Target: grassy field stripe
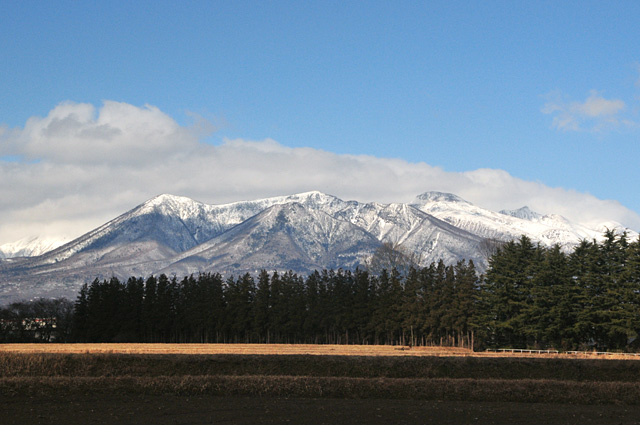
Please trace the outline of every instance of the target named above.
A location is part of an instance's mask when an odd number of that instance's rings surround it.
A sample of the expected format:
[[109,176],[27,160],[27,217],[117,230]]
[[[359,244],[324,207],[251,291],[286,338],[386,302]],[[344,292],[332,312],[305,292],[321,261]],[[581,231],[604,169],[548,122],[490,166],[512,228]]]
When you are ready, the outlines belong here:
[[125,377],[22,377],[0,378],[0,394],[5,397],[35,395],[55,395],[91,392],[110,392],[114,391],[130,393],[195,395],[287,397],[377,398],[392,399],[456,400],[503,402],[529,402],[589,404],[640,404],[640,384],[615,382],[573,382],[546,380],[517,380],[428,379],[309,377],[275,376],[229,376]]

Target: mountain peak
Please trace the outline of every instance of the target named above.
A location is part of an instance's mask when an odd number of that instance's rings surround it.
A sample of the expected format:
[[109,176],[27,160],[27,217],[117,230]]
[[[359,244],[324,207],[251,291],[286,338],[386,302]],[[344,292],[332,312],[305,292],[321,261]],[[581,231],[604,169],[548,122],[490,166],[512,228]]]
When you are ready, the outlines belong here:
[[539,219],[543,216],[536,212],[531,210],[528,206],[524,206],[520,208],[515,210],[501,210],[500,213],[506,215],[512,216],[513,217],[531,221],[534,220]]
[[317,190],[313,190],[306,192],[298,193],[297,196],[304,197],[324,197],[328,196],[328,195],[324,193]]
[[[550,214],[543,217],[527,208],[499,213],[476,206],[451,193],[425,192],[417,197],[414,204],[348,202],[316,190],[292,195],[221,205],[207,205],[185,197],[166,194],[159,195],[78,238],[39,257],[0,261],[0,301],[13,296],[71,296],[85,282],[99,276],[127,277],[163,273],[191,273],[215,271],[228,273],[255,272],[262,268],[306,272],[321,268],[355,267],[374,253],[382,242],[391,241],[419,254],[422,265],[440,259],[451,265],[462,259],[471,259],[480,267],[486,267],[486,258],[477,248],[482,239],[512,240],[524,235],[547,246],[557,243],[564,247],[574,246],[582,240],[596,239],[601,232]],[[25,240],[19,246],[28,245],[33,241]],[[638,238],[637,233],[629,233],[630,238]]]
[[52,237],[46,238],[48,237],[27,237],[11,243],[7,243],[0,246],[0,259],[5,258],[38,256],[50,251],[60,246],[69,241],[69,239],[65,237],[60,237],[56,238]]
[[430,191],[421,194],[417,196],[414,202],[416,204],[423,204],[429,202],[437,202],[460,203],[468,203],[468,202],[456,195],[451,193],[442,192],[434,191]]
[[183,217],[190,215],[194,211],[199,209],[204,205],[199,202],[187,197],[179,196],[168,194],[162,194],[148,200],[134,210],[138,214],[145,214],[153,212],[158,212],[164,215],[176,215]]
[[168,194],[161,194],[157,196],[146,201],[143,205],[150,206],[156,206],[164,204],[189,204],[197,202],[187,197],[179,196]]

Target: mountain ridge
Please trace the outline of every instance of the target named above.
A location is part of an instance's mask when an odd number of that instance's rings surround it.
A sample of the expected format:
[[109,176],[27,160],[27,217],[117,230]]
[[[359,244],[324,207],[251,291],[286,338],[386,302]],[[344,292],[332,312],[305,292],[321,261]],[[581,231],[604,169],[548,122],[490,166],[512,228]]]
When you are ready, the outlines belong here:
[[[488,262],[480,247],[485,239],[510,240],[525,235],[547,247],[557,242],[567,250],[584,239],[596,239],[602,232],[553,214],[543,215],[524,207],[518,210],[495,212],[474,205],[456,195],[440,192],[426,192],[417,196],[412,203],[367,203],[348,201],[316,191],[298,194],[216,205],[209,205],[184,197],[166,194],[156,196],[72,241],[36,256],[0,260],[0,301],[35,296],[73,296],[81,284],[96,278],[143,276],[161,273],[181,275],[210,271],[231,274],[269,270],[292,270],[298,273],[307,273],[314,269],[362,267],[383,243],[389,243],[415,255],[422,266],[441,259],[448,264],[464,259],[472,260],[482,271]],[[637,233],[629,232],[631,237],[637,237]]]

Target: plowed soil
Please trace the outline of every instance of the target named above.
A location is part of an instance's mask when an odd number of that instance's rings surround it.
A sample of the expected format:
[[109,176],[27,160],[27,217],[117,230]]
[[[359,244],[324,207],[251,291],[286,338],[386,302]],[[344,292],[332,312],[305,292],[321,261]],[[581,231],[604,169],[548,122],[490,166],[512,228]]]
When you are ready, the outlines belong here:
[[336,399],[218,397],[199,396],[195,397],[168,395],[97,395],[87,394],[61,398],[54,395],[16,398],[0,396],[0,416],[2,424],[9,425],[66,424],[70,425],[101,424],[268,424],[308,424],[312,425],[367,424],[373,425],[410,424],[482,424],[507,425],[574,424],[579,425],[638,424],[640,420],[640,406],[593,406],[554,404],[392,400],[368,399],[362,400]]

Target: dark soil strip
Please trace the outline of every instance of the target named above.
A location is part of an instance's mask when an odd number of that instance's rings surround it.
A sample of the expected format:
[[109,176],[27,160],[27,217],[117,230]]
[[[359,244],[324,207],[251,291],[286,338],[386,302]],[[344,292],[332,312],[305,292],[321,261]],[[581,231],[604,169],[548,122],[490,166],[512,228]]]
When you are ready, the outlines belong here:
[[582,382],[640,382],[640,361],[628,360],[530,358],[433,357],[368,357],[346,356],[276,355],[146,355],[124,354],[28,354],[0,353],[0,377],[23,376],[161,376],[242,375],[299,376],[373,378],[454,378],[518,380],[522,379]]
[[159,395],[163,394],[184,395],[286,397],[366,399],[377,398],[394,399],[511,402],[544,403],[567,403],[587,405],[600,404],[614,404],[635,405],[640,403],[640,383],[608,382],[573,382],[549,380],[504,380],[397,378],[350,378],[326,377],[264,376],[162,376],[158,377],[25,377],[0,379],[0,394],[6,397],[45,396],[53,394],[74,396],[91,393],[110,394],[140,394]]
[[182,425],[213,424],[263,425],[284,424],[337,425],[359,423],[373,425],[436,424],[441,425],[474,424],[497,425],[529,425],[552,424],[581,425],[624,425],[637,424],[640,417],[640,406],[585,406],[561,404],[542,404],[364,399],[303,399],[293,398],[186,396],[165,395],[95,394],[90,393],[60,396],[0,397],[0,417],[3,425],[35,425],[136,424],[149,423],[161,425],[168,424]]

